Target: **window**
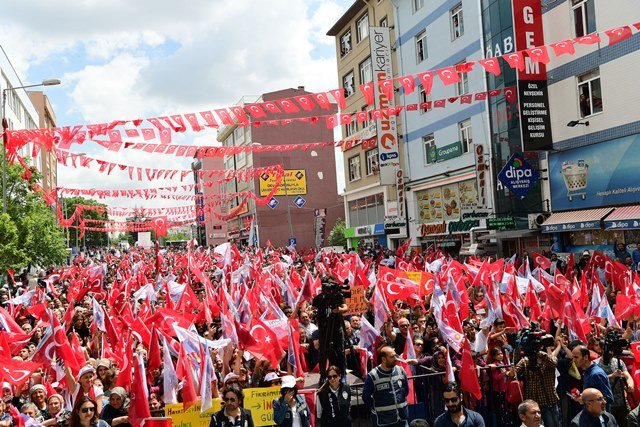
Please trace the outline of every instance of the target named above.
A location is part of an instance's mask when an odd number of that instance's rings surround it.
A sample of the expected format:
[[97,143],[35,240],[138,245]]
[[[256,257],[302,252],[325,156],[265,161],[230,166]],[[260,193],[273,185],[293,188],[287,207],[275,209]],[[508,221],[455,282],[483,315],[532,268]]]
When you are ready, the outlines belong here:
[[575,33],[576,37],[580,37],[591,33],[596,32],[594,0],[572,0],[572,5]]
[[354,119],[350,122],[351,123],[345,124],[345,135],[348,137],[354,134],[357,130],[357,124],[354,117]]
[[464,28],[463,17],[462,2],[455,7],[451,11],[452,40],[454,40],[460,37],[464,34]]
[[379,25],[381,27],[388,27],[388,23],[387,16],[384,16],[381,20],[380,18]]
[[372,74],[371,57],[369,57],[359,65],[359,73],[360,83],[363,84],[370,82],[373,78],[372,79]]
[[357,155],[348,159],[349,181],[353,182],[354,181],[359,180],[361,177],[360,164],[360,157],[361,156]]
[[341,50],[340,54],[342,58],[344,56],[347,54],[351,51],[352,47],[351,40],[351,33],[352,32],[348,31],[347,32],[343,34],[340,38],[340,46]]
[[[469,86],[468,73],[459,73],[460,78],[460,82],[456,83],[456,95],[460,96],[469,93]],[[466,62],[466,60],[459,63],[461,64],[465,62]]]
[[472,132],[471,120],[467,119],[459,123],[459,135],[462,146],[462,152],[465,153],[469,152],[469,148],[473,141]]
[[368,14],[365,13],[356,23],[357,33],[357,42],[359,43],[367,37],[369,33],[369,29]]
[[369,176],[373,174],[378,172],[379,168],[378,167],[378,150],[379,149],[376,148],[365,151],[366,165],[366,175]]
[[603,108],[602,103],[601,87],[600,83],[599,68],[583,75],[578,76],[578,90],[579,104],[581,117],[587,117],[602,112]]
[[355,90],[354,89],[354,75],[353,71],[346,74],[343,78],[343,86],[345,94],[345,97],[348,97],[354,94]]
[[422,137],[422,141],[423,141],[425,164],[432,164],[437,161],[436,154],[436,150],[434,134],[430,134]]
[[414,13],[421,9],[423,6],[424,8],[424,0],[413,0],[413,9]]
[[415,38],[416,54],[416,58],[418,64],[423,61],[427,58],[426,41],[426,31],[421,31]]
[[420,106],[419,104],[420,113],[423,114],[427,112],[428,110],[426,107],[425,109],[423,104],[424,104],[428,102],[429,100],[429,96],[422,85],[420,85],[419,88],[419,100]]

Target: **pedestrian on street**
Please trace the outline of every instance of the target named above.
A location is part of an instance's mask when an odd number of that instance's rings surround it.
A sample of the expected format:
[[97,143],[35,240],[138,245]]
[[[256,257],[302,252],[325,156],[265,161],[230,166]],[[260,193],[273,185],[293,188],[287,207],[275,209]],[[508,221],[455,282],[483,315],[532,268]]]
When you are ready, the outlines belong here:
[[443,398],[447,411],[436,418],[434,427],[484,427],[485,425],[483,418],[480,414],[464,407],[462,400],[462,394],[458,385],[454,382],[450,382],[445,385],[443,393]]

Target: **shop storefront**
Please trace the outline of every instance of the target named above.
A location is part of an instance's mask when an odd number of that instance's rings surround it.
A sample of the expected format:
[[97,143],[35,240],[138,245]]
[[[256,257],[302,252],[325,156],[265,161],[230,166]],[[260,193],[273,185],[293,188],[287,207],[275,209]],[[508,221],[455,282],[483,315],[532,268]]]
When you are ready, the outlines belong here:
[[416,228],[422,249],[433,245],[453,254],[457,254],[462,246],[470,242],[472,232],[478,230],[486,228],[486,221],[490,211],[479,207],[476,178],[462,181],[415,192],[417,200],[417,215],[420,221]]
[[363,226],[346,228],[344,233],[348,243],[348,248],[357,248],[360,246],[374,246],[379,245],[383,247],[387,247],[387,240],[385,232],[385,223],[379,223],[377,224],[367,225]]
[[640,168],[640,135],[634,135],[570,150],[551,154],[549,158],[550,191],[553,214],[543,223],[541,231],[552,235],[552,250],[559,252],[570,252],[579,253],[585,250],[597,250],[612,256],[614,243],[625,243],[630,249],[640,242],[640,187],[637,177],[637,172]]

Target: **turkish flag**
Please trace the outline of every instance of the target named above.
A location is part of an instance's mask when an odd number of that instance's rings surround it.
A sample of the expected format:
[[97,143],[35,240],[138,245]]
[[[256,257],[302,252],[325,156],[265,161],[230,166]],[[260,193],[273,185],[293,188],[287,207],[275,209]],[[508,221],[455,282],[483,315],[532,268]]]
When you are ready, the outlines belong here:
[[341,87],[340,89],[336,89],[332,90],[329,91],[334,98],[338,105],[341,110],[344,110],[346,107],[344,90]]
[[168,220],[167,216],[161,216],[153,219],[153,224],[155,232],[158,237],[163,237],[167,235],[167,226]]
[[326,93],[315,93],[311,95],[315,100],[318,105],[323,109],[328,109],[332,108],[330,102]]
[[593,33],[588,35],[580,37],[575,38],[574,41],[580,44],[587,45],[595,44],[600,43],[601,39],[599,35],[597,33]]
[[36,362],[17,360],[7,357],[0,359],[0,380],[16,385],[21,385],[30,379],[31,375],[38,369],[40,368],[41,364]]
[[541,47],[536,47],[529,49],[525,51],[532,61],[536,62],[540,62],[546,65],[550,60],[549,55],[546,46],[539,46]]
[[298,107],[289,99],[282,99],[277,101],[284,111],[288,113],[296,113],[300,111]]
[[215,111],[222,123],[226,125],[233,125],[234,123],[233,119],[229,113],[226,109],[216,109]]
[[393,79],[386,79],[378,82],[380,89],[385,95],[388,100],[394,99],[393,98],[394,88],[393,83]]
[[140,136],[138,129],[125,129],[125,133],[127,137],[134,138],[136,138]]
[[239,323],[235,322],[238,339],[238,344],[240,348],[247,351],[257,358],[270,361],[273,366],[278,366],[279,360],[283,353],[275,333],[270,327],[266,325],[258,318],[254,316],[251,320],[249,329]]
[[315,108],[315,104],[313,103],[312,98],[306,95],[301,95],[299,96],[295,96],[294,98],[297,103],[306,111],[311,111]]
[[511,86],[504,89],[503,91],[506,101],[510,103],[515,103],[517,100],[517,96],[516,92],[515,87]]
[[357,123],[364,123],[369,121],[368,112],[366,111],[360,111],[356,113],[356,119]]
[[482,392],[479,383],[475,363],[474,363],[469,342],[465,338],[462,351],[462,363],[459,375],[460,381],[460,389],[468,392],[478,399],[482,399]]
[[340,124],[348,124],[352,122],[352,115],[350,114],[342,114],[340,117]]
[[433,103],[434,108],[445,108],[446,104],[446,100],[445,99],[441,99],[439,100],[435,100]]
[[277,105],[274,101],[267,101],[262,104],[267,111],[271,113],[276,114],[281,113],[281,111]]
[[426,71],[428,72],[418,73],[417,75],[418,79],[422,85],[424,90],[427,95],[431,93],[433,83],[434,75],[432,71]]
[[338,126],[338,120],[336,116],[335,115],[325,116],[326,124],[327,128],[332,129]]
[[246,106],[248,113],[254,118],[262,118],[266,117],[266,114],[259,104],[250,104]]
[[441,69],[437,70],[437,74],[445,86],[446,86],[460,82],[460,78],[459,74],[454,67],[446,67]]
[[410,94],[414,92],[415,88],[415,80],[413,76],[414,75],[406,75],[398,78],[398,80],[402,86],[405,94]]
[[540,267],[545,270],[549,269],[551,266],[551,262],[548,258],[538,253],[534,252],[532,253],[534,264],[534,266],[539,267]]
[[210,111],[201,111],[200,114],[206,122],[206,126],[209,127],[218,128],[219,126],[212,112]]
[[566,54],[573,55],[575,52],[575,48],[572,40],[566,40],[550,44],[550,47],[553,49],[556,56],[560,56]]
[[193,113],[186,113],[184,116],[189,123],[193,130],[193,131],[197,132],[203,130],[203,127],[198,123],[197,116]]
[[240,106],[234,106],[229,108],[235,117],[238,124],[242,126],[244,126],[248,125],[249,121],[245,113],[243,108]]
[[510,67],[514,69],[518,69],[519,71],[523,71],[525,66],[522,53],[520,52],[515,52],[507,54],[506,54],[501,57],[508,63]]
[[467,62],[461,63],[456,65],[455,68],[457,72],[462,74],[471,72],[475,63],[472,61]]
[[605,32],[609,39],[609,45],[612,45],[624,40],[630,38],[632,34],[631,30],[629,26],[625,26],[616,28],[603,31]]
[[474,95],[474,100],[477,101],[486,100],[487,96],[487,92],[479,92]]
[[478,60],[478,63],[488,72],[492,73],[497,76],[501,74],[501,69],[499,63],[498,58],[488,58],[486,59],[482,59]]

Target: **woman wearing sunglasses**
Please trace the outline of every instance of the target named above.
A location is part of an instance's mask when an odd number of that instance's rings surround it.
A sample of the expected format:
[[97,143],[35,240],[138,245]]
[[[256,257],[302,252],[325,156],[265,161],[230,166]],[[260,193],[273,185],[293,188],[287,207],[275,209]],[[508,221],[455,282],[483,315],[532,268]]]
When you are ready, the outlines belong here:
[[282,376],[281,393],[281,397],[273,401],[274,421],[278,426],[287,427],[297,426],[302,427],[310,427],[310,412],[303,396],[297,394],[296,379],[290,375]]
[[79,396],[76,400],[69,422],[69,427],[109,427],[109,424],[104,421],[99,419],[99,415],[97,412],[97,402],[87,396]]
[[316,411],[317,423],[322,427],[347,427],[351,425],[350,409],[351,397],[351,391],[349,385],[341,381],[342,371],[336,366],[330,366],[327,370],[327,380],[318,391],[316,402]]
[[222,398],[224,404],[222,409],[214,414],[211,419],[209,427],[254,427],[252,416],[250,411],[243,408],[241,405],[243,397],[243,392],[238,386],[233,385],[231,386],[227,386],[223,389]]

